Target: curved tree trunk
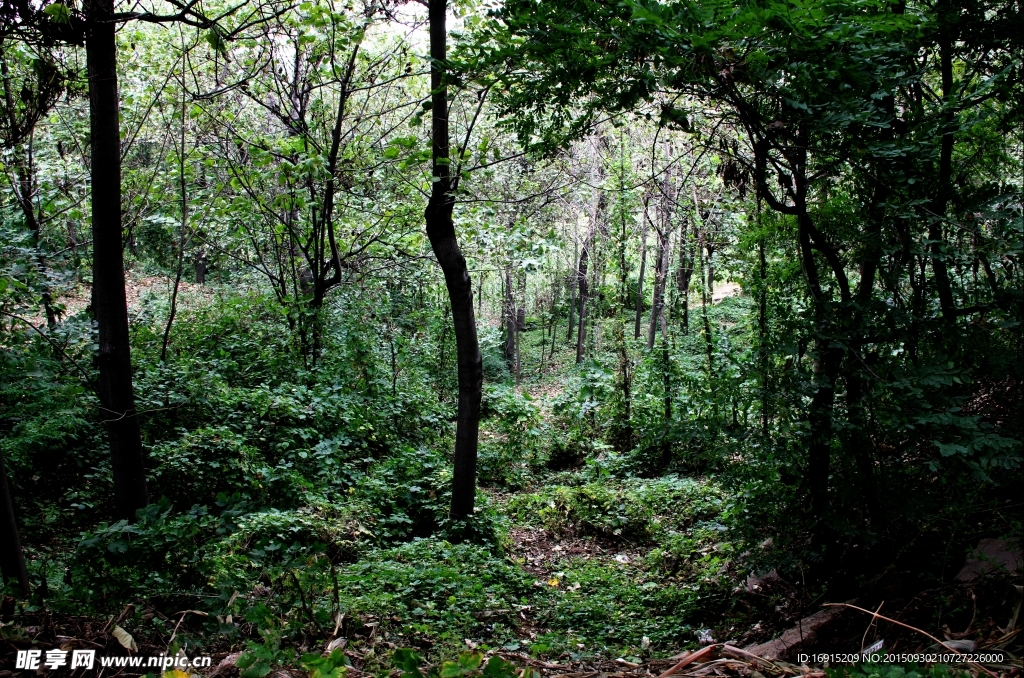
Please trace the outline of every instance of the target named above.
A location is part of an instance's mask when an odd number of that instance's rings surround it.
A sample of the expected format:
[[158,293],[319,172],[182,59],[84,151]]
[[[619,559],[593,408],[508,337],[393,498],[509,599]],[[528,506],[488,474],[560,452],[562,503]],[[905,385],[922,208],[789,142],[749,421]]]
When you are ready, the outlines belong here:
[[450,516],[454,519],[464,519],[472,515],[475,500],[478,433],[483,374],[474,313],[472,285],[465,259],[458,244],[453,221],[454,199],[452,195],[449,168],[449,139],[447,85],[444,71],[446,58],[446,0],[429,0],[429,25],[431,64],[433,174],[435,178],[425,212],[426,231],[433,251],[443,272],[451,306],[457,351],[458,391],[457,423],[454,456],[454,470]]
[[109,19],[113,12],[113,0],[91,0],[87,5],[88,27],[86,46],[90,103],[93,263],[92,305],[99,332],[99,395],[111,449],[115,499],[119,516],[130,520],[134,518],[136,510],[149,504],[139,423],[134,400],[124,270],[121,213],[121,175],[118,91],[116,62],[115,23]]

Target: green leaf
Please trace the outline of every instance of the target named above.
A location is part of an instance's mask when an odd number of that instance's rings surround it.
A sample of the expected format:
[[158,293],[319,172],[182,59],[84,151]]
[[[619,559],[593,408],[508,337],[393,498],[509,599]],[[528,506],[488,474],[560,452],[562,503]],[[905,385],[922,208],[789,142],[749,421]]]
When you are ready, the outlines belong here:
[[415,678],[422,678],[423,675],[419,668],[422,663],[422,659],[414,650],[406,648],[399,648],[394,652],[393,657],[394,666],[402,670],[404,676],[411,676]]
[[463,669],[457,662],[444,662],[439,673],[441,678],[458,678],[466,673]]
[[43,12],[49,16],[54,23],[65,24],[70,23],[70,12],[67,6],[61,3],[53,3],[44,8]]
[[222,55],[226,54],[227,50],[227,45],[218,28],[214,27],[207,31],[205,38],[207,42],[214,51]]
[[463,668],[465,672],[471,672],[476,670],[481,664],[483,660],[483,654],[478,652],[473,653],[467,652],[461,654],[458,658],[458,664]]

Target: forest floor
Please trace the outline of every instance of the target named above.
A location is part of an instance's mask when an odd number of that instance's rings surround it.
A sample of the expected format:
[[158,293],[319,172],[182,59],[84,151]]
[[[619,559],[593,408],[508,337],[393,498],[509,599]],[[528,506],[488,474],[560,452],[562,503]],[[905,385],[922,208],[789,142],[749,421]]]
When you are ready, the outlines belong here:
[[[480,504],[495,515],[499,548],[449,543],[435,536],[369,548],[324,570],[319,554],[306,561],[309,571],[280,569],[273,576],[231,573],[247,558],[287,546],[288,542],[256,542],[260,530],[274,528],[287,535],[315,524],[335,531],[364,529],[365,516],[319,505],[261,513],[246,536],[207,541],[202,558],[215,565],[208,569],[211,586],[218,577],[237,587],[229,598],[203,594],[168,602],[144,597],[104,614],[75,614],[73,601],[65,601],[60,612],[38,604],[11,621],[12,609],[6,602],[0,631],[6,659],[16,647],[87,647],[114,654],[127,652],[112,631],[126,628],[142,655],[159,655],[180,647],[215,659],[200,675],[235,676],[240,656],[260,656],[268,671],[243,673],[243,678],[300,676],[297,658],[305,653],[341,647],[351,663],[353,675],[386,675],[394,648],[413,646],[435,663],[469,650],[495,654],[545,675],[584,678],[677,675],[821,676],[821,666],[775,650],[769,662],[741,651],[798,627],[801,651],[824,647],[854,652],[885,638],[887,648],[930,646],[911,631],[894,631],[855,613],[833,616],[827,629],[799,625],[828,603],[816,590],[773,570],[751,575],[751,552],[732,532],[734,504],[731,492],[714,473],[618,477],[608,472],[606,454],[598,445],[584,454],[569,448],[561,461],[539,469],[530,449],[568,438],[566,412],[581,405],[568,397],[567,386],[577,373],[574,350],[564,324],[555,327],[554,352],[548,329],[535,322],[521,337],[521,382],[490,386],[485,400],[492,413],[481,422]],[[158,276],[131,276],[128,283],[130,315],[138,321],[154,303],[166,305],[171,282]],[[725,334],[739,323],[746,304],[737,285],[726,283],[716,286],[713,321]],[[983,647],[1011,643],[1019,631],[973,615],[966,625]],[[182,285],[180,318],[218,298],[209,286]],[[88,304],[88,290],[77,288],[61,299],[69,313]],[[951,588],[925,594],[948,597],[963,617],[965,592]],[[594,342],[610,342],[612,333],[599,325]],[[352,486],[354,502],[370,489]],[[284,628],[301,629],[282,642]],[[339,596],[349,611],[338,617]],[[52,575],[51,587],[61,586],[60,575]],[[963,624],[955,613],[948,623]]]

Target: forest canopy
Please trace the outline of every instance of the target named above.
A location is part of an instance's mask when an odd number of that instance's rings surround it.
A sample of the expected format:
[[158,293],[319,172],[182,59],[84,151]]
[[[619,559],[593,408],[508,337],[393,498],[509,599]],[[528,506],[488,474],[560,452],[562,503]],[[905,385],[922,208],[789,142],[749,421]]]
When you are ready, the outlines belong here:
[[[957,646],[1007,655],[982,671],[1020,672],[1024,23],[1019,2],[1007,0],[0,0],[0,669],[26,670],[36,649],[94,650],[100,655],[214,656],[217,676],[375,674],[534,678],[528,672],[662,674],[683,652],[712,645],[736,661],[795,660],[785,652]],[[770,640],[809,619],[828,619],[829,630],[769,655]],[[875,619],[821,605],[854,601]]]

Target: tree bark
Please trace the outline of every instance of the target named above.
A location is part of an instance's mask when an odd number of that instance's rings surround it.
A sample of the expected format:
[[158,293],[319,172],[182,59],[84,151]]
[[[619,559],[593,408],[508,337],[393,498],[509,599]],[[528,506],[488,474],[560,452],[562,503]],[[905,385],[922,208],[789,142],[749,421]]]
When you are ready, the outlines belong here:
[[[642,228],[641,237],[640,263],[638,279],[635,311],[634,334],[634,339],[640,338],[642,312],[643,308],[643,287],[646,269],[647,231],[647,221],[645,217]],[[645,196],[644,203],[644,210],[646,215],[647,205],[647,199]]]
[[[804,202],[800,200],[798,204],[798,237],[803,271],[810,291],[815,311],[815,320],[817,337],[814,342],[814,360],[812,368],[814,389],[808,413],[809,434],[808,449],[808,465],[805,478],[810,498],[810,511],[815,524],[814,531],[818,542],[826,538],[827,529],[825,523],[829,509],[829,480],[831,465],[832,420],[835,397],[835,382],[839,372],[842,356],[842,349],[833,347],[827,335],[831,333],[833,326],[829,305],[821,285],[810,239],[810,232],[813,227]],[[827,543],[823,545],[828,550],[831,545]]]
[[654,293],[647,340],[647,350],[653,350],[655,337],[663,311],[666,273],[668,238],[667,232],[658,231],[659,240],[656,264],[656,275]]
[[[769,379],[767,309],[767,268],[765,236],[761,234],[758,243],[759,273],[758,334],[758,358],[760,375],[761,405],[761,420],[762,436],[767,442],[769,431]],[[758,200],[757,209],[758,227],[761,228],[760,215],[760,200]]]
[[433,251],[443,272],[451,306],[457,349],[458,401],[450,518],[457,520],[465,519],[472,515],[475,501],[478,434],[483,375],[473,304],[473,290],[466,261],[459,246],[453,222],[454,200],[449,169],[449,135],[446,66],[446,0],[430,0],[428,9],[431,65],[433,185],[425,212],[426,231]]
[[517,333],[516,310],[510,268],[505,269],[505,294],[503,314],[505,329],[504,355],[507,366],[513,374],[517,373],[516,355]]
[[576,283],[579,275],[579,258],[576,252],[577,248],[577,240],[573,237],[574,249],[574,258],[576,265],[574,272],[567,277],[567,286],[569,290],[570,298],[566,343],[572,343],[575,326],[576,293],[577,287]]
[[588,237],[588,241],[584,245],[581,254],[577,274],[579,314],[577,331],[576,364],[582,363],[585,346],[586,314],[588,295],[588,286],[587,275],[591,233]]
[[680,234],[680,244],[679,267],[677,273],[677,282],[678,302],[681,306],[680,319],[684,334],[688,332],[689,312],[689,291],[692,279],[694,263],[692,246],[687,241],[687,233],[685,227]]
[[90,104],[91,161],[93,248],[93,276],[92,305],[99,332],[99,396],[111,450],[115,500],[119,517],[133,520],[137,509],[149,504],[140,431],[133,391],[123,254],[121,210],[121,168],[115,30],[112,0],[90,0],[86,5],[88,17],[86,48]]
[[931,261],[943,319],[949,325],[955,324],[955,307],[948,270],[943,251],[943,221],[946,216],[949,196],[952,191],[952,155],[954,143],[952,100],[954,96],[953,83],[952,46],[947,39],[943,39],[939,44],[941,74],[943,91],[942,106],[943,133],[940,144],[937,192],[930,205],[931,219],[929,226],[928,238],[930,242]]
[[160,359],[161,364],[165,362],[170,335],[177,309],[177,300],[184,268],[185,252],[188,242],[187,230],[189,217],[185,168],[186,136],[186,98],[184,53],[183,49],[182,68],[182,86],[179,167],[179,176],[180,202],[181,215],[178,248],[178,258],[175,278],[170,301],[169,314],[162,340]]

